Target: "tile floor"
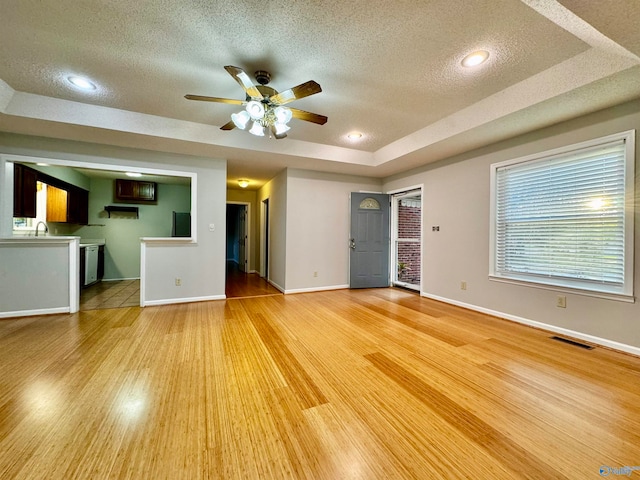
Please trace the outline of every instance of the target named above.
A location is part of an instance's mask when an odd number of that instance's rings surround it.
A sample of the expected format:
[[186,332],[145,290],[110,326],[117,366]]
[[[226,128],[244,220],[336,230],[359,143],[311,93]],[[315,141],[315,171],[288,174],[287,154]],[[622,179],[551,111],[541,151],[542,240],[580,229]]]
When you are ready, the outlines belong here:
[[89,287],[82,289],[80,299],[80,311],[89,310],[115,308],[136,306],[140,305],[140,280],[123,280],[121,281],[103,281]]

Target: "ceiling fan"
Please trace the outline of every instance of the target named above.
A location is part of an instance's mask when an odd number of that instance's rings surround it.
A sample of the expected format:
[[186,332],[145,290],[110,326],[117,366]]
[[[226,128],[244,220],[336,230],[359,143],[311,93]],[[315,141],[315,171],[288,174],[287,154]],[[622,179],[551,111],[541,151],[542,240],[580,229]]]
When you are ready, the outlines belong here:
[[222,126],[220,130],[231,130],[236,127],[245,130],[250,126],[249,132],[258,136],[264,136],[267,131],[277,139],[286,138],[286,133],[290,128],[287,123],[294,118],[322,125],[329,119],[325,116],[293,108],[282,106],[294,101],[321,92],[321,86],[316,82],[311,80],[280,93],[266,85],[271,81],[271,76],[268,72],[260,70],[255,72],[255,77],[258,84],[254,84],[248,75],[241,68],[233,66],[224,66],[225,70],[236,80],[245,91],[246,95],[246,100],[239,100],[188,94],[185,98],[191,100],[225,103],[245,106],[244,110],[231,115],[231,121]]

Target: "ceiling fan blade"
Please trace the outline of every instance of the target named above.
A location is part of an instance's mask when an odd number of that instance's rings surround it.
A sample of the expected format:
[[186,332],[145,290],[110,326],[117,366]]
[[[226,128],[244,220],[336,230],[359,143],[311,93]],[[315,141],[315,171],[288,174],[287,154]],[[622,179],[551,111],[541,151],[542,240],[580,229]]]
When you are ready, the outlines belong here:
[[248,75],[241,68],[233,66],[224,66],[225,70],[241,85],[247,94],[253,99],[261,100],[264,98]]
[[237,128],[236,127],[233,121],[230,121],[224,125],[219,129],[224,130],[231,130],[235,128]]
[[186,94],[185,98],[190,100],[205,101],[230,104],[238,105],[242,105],[246,103],[245,101],[241,100],[214,97]]
[[293,118],[301,119],[302,120],[307,121],[321,125],[323,125],[328,121],[328,117],[321,115],[301,110],[293,108],[290,108]]
[[299,99],[318,93],[322,91],[321,86],[316,82],[311,80],[297,86],[279,93],[269,98],[272,104],[283,105],[297,99]]

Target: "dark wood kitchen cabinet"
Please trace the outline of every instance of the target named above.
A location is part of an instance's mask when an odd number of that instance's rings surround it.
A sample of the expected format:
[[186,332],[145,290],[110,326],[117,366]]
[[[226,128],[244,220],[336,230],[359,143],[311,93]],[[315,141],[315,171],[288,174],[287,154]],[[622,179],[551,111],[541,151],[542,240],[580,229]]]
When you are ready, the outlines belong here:
[[13,217],[21,217],[36,218],[36,197],[38,176],[36,171],[17,163],[14,166],[14,200]]
[[105,258],[105,246],[100,244],[99,249],[98,259],[97,276],[98,280],[102,280],[104,276]]
[[115,179],[115,200],[121,202],[130,202],[134,203],[141,202],[155,202],[157,199],[157,184],[153,182],[140,181],[123,179]]
[[14,163],[14,194],[13,217],[19,217],[36,218],[36,198],[39,181],[43,184],[43,188],[47,188],[46,222],[55,222],[70,223],[88,225],[88,200],[89,192],[86,190],[20,164]]
[[47,185],[47,222],[71,223],[84,225],[88,224],[88,191],[71,185],[61,188]]
[[81,188],[75,187],[69,189],[68,194],[68,207],[67,222],[77,224],[84,225],[88,225],[88,202],[89,192]]

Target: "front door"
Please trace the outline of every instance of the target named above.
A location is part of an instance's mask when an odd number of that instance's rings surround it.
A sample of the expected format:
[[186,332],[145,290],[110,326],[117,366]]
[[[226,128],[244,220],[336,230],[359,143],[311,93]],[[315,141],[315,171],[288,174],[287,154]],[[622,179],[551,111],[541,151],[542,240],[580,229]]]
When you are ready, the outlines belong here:
[[355,193],[351,194],[351,227],[350,250],[350,288],[389,287],[389,255],[390,233],[389,221],[390,203],[390,196],[385,194]]

